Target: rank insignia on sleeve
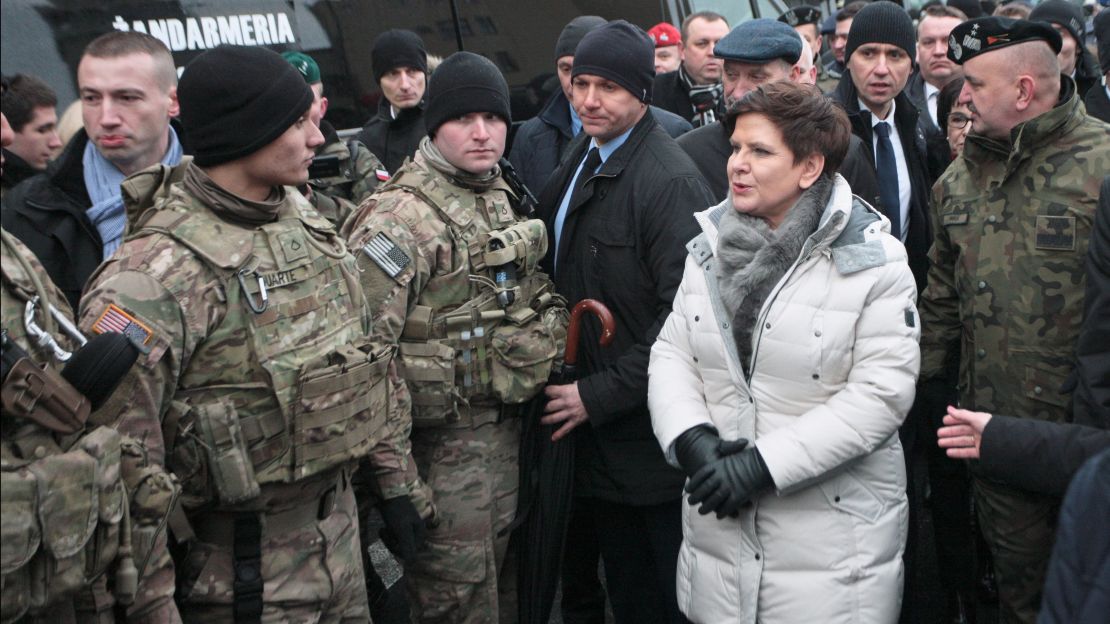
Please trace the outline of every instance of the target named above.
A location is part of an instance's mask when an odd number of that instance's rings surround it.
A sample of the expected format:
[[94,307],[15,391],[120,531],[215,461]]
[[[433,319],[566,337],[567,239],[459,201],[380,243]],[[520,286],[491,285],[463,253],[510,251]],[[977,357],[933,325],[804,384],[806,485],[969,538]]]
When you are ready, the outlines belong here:
[[138,345],[146,345],[150,340],[153,334],[149,327],[139,321],[133,316],[114,304],[109,305],[91,327],[96,334],[101,334],[109,332],[114,332],[122,334]]
[[411,262],[409,256],[403,251],[383,232],[378,232],[369,242],[364,245],[362,249],[370,259],[374,261],[380,268],[392,278],[396,278]]

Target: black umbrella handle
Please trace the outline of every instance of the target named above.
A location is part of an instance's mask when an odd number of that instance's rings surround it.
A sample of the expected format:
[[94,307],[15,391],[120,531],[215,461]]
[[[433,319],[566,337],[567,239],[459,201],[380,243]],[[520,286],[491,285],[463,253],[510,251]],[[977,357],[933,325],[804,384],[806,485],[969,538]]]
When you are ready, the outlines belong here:
[[565,365],[572,366],[576,365],[581,325],[581,317],[588,311],[597,316],[602,326],[602,333],[598,343],[602,346],[608,346],[615,337],[615,322],[609,309],[600,301],[593,299],[585,299],[576,304],[571,311],[571,317],[567,332],[567,341],[564,358]]

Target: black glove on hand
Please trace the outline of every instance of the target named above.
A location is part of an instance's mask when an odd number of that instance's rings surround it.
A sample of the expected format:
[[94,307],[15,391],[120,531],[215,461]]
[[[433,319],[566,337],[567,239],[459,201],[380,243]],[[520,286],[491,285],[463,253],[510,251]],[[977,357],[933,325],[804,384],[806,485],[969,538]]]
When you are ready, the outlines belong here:
[[[690,480],[685,489],[690,493],[689,502],[692,506],[702,502],[698,510],[700,514],[704,515],[715,511],[718,519],[738,513],[741,507],[749,503],[751,499],[763,490],[773,486],[773,481],[761,456],[755,446],[725,455],[702,467]],[[722,443],[722,451],[735,449],[736,443]]]
[[698,425],[683,432],[674,442],[674,446],[676,458],[687,476],[691,477],[705,465],[719,458],[718,447],[721,441],[716,431],[708,425]]
[[403,561],[408,561],[424,546],[427,532],[424,520],[420,516],[410,499],[406,495],[383,500],[379,505],[379,510],[386,526],[381,530],[379,534],[383,542],[393,555]]

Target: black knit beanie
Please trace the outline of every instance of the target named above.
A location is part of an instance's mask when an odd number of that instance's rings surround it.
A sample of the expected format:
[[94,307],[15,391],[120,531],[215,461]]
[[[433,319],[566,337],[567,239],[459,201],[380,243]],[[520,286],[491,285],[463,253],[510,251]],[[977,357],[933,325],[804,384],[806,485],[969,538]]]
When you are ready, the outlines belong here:
[[894,45],[905,50],[911,59],[915,58],[916,35],[913,24],[906,11],[895,4],[884,0],[880,0],[862,8],[852,22],[845,50],[845,63],[858,46],[871,43],[882,43]]
[[651,103],[654,78],[654,43],[642,29],[623,20],[614,20],[586,34],[575,51],[572,77],[584,74],[598,76],[619,84],[644,103]]
[[422,39],[415,33],[408,30],[393,29],[384,32],[375,39],[372,50],[372,69],[375,82],[380,82],[382,76],[393,69],[399,67],[411,67],[427,73],[427,54]]
[[577,17],[570,21],[564,28],[558,38],[555,49],[555,60],[566,56],[573,56],[578,45],[584,36],[593,30],[608,23],[605,19],[598,16],[587,15]]
[[1041,21],[1059,25],[1066,29],[1080,46],[1085,45],[1085,30],[1084,17],[1080,7],[1065,0],[1045,0],[1034,8],[1028,17],[1029,21]]
[[194,153],[194,161],[201,166],[212,166],[250,155],[274,141],[311,107],[315,97],[301,74],[277,53],[262,47],[221,45],[199,55],[185,68],[177,89],[186,141]]
[[968,19],[973,19],[984,16],[985,14],[979,0],[947,0],[947,5],[960,10],[966,15]]
[[469,52],[456,52],[443,61],[430,77],[426,93],[426,105],[424,116],[428,136],[433,136],[440,125],[454,118],[477,112],[488,112],[503,118],[507,124],[511,124],[511,115],[507,82],[497,67],[485,57]]

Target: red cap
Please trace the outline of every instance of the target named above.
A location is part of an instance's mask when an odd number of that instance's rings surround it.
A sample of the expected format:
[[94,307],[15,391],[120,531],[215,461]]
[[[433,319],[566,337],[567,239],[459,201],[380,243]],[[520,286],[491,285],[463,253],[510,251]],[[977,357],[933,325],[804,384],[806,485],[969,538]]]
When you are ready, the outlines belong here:
[[680,43],[681,36],[679,30],[669,23],[662,22],[652,27],[647,33],[651,38],[656,48],[674,46]]

